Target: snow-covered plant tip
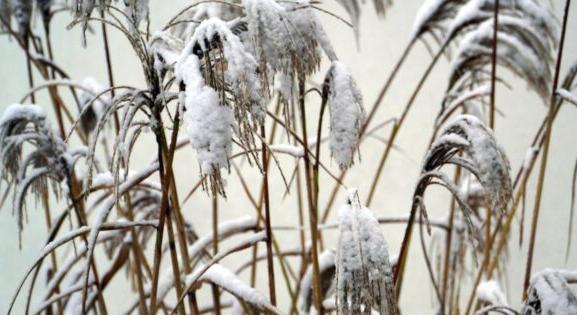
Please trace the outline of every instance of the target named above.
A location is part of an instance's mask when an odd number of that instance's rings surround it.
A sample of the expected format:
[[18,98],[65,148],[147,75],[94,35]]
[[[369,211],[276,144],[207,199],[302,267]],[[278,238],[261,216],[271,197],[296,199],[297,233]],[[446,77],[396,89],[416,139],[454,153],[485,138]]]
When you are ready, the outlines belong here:
[[354,152],[358,146],[358,142],[361,128],[364,121],[364,112],[362,95],[350,73],[346,66],[339,62],[333,62],[325,80],[325,92],[328,98],[327,102],[330,109],[330,144],[331,154],[341,169],[346,169],[352,165]]
[[386,242],[377,221],[369,209],[361,206],[357,190],[352,188],[348,193],[347,202],[340,210],[339,235],[340,233],[337,256],[337,291],[336,296],[337,311],[341,314],[371,314],[374,310],[383,315],[398,315],[393,280],[393,276]]
[[[480,315],[485,314],[577,314],[576,271],[552,269],[536,272],[531,265],[559,265],[536,244],[542,202],[543,212],[558,208],[559,196],[545,197],[542,192],[551,192],[546,165],[558,162],[554,137],[572,128],[552,128],[572,118],[555,119],[564,104],[577,104],[577,57],[564,47],[570,1],[561,15],[545,0],[425,0],[419,9],[404,1],[377,0],[368,5],[358,0],[337,0],[348,16],[333,11],[331,4],[307,0],[203,0],[177,4],[170,1],[130,0],[0,0],[0,40],[6,53],[0,71],[7,84],[0,84],[0,206],[7,209],[0,220],[14,214],[14,234],[2,233],[2,277],[0,311],[9,314],[382,314]],[[400,45],[378,28],[366,33],[364,16],[408,13],[403,7],[414,8],[414,21],[395,16],[396,22],[413,24],[413,32],[405,32],[407,47],[386,77],[382,89],[372,76],[381,65],[365,64],[366,44],[381,40],[388,49],[374,52],[389,62]],[[431,61],[421,77],[398,83],[397,75],[418,49],[433,50]],[[81,63],[67,69],[62,46],[67,57],[96,49],[102,57],[88,61],[106,74],[88,73]],[[448,59],[441,77],[441,94],[419,95],[443,55]],[[436,117],[420,117],[434,126],[423,124],[408,138],[403,126],[435,104],[440,108]],[[518,110],[541,103],[549,104],[549,111],[526,111],[542,117],[542,124],[519,123]],[[518,89],[518,80],[532,90],[520,104],[500,88]],[[508,272],[527,252],[523,286]],[[21,50],[24,81],[12,72],[19,60],[11,60],[13,49]],[[535,136],[512,143],[501,135],[531,134]],[[394,31],[408,28],[384,19],[382,27]],[[573,246],[567,241],[567,266],[574,267]],[[572,183],[570,223],[577,189],[577,174]],[[415,149],[425,152],[421,167],[413,162]],[[403,110],[395,113],[401,95],[410,95]],[[412,241],[413,227],[417,227],[421,253]],[[526,140],[525,155],[514,152]],[[532,214],[531,228],[525,228],[526,214]],[[544,222],[565,217],[557,211]],[[28,251],[22,255],[12,253],[18,246]],[[33,261],[22,260],[37,248]],[[510,125],[521,125],[523,130],[511,132]],[[560,57],[573,59],[571,68]],[[530,213],[527,200],[536,202]],[[548,252],[557,252],[558,240]],[[398,98],[389,101],[391,89]],[[431,141],[416,149],[423,139]],[[554,191],[562,191],[560,180]]]
[[[510,164],[501,146],[497,143],[492,131],[488,128],[477,118],[471,115],[461,115],[446,125],[439,136],[432,145],[426,156],[422,169],[425,174],[433,172],[448,163],[459,165],[476,176],[487,193],[489,209],[501,210],[505,209],[512,193],[512,185],[510,175]],[[465,154],[465,157],[458,157],[458,153]]]

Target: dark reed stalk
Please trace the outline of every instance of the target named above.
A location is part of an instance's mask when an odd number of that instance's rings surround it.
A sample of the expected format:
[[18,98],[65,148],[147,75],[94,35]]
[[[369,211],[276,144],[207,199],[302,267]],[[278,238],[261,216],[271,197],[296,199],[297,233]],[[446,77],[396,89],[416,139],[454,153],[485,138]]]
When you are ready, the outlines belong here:
[[494,6],[493,23],[493,37],[492,50],[491,73],[491,87],[490,106],[489,127],[494,130],[495,127],[495,96],[496,88],[497,66],[497,60],[498,28],[499,6],[499,0],[495,0]]
[[322,303],[322,299],[320,275],[318,252],[318,214],[315,208],[315,200],[313,188],[311,169],[311,165],[309,153],[308,138],[306,122],[305,95],[305,80],[304,75],[300,74],[298,79],[300,122],[301,123],[304,152],[304,157],[303,157],[305,172],[305,184],[307,192],[307,198],[309,210],[309,218],[312,247],[311,251],[313,271],[313,295],[314,305],[320,315],[324,314]]
[[[433,58],[418,83],[415,89],[411,95],[401,115],[394,125],[388,140],[388,142],[382,155],[370,187],[368,196],[366,202],[367,208],[371,205],[374,194],[383,169],[390,152],[394,144],[399,131],[405,120],[416,98],[432,70],[450,42],[445,41]],[[405,255],[404,251],[402,246],[401,253]],[[399,268],[403,268],[402,264]]]
[[261,125],[262,151],[261,151],[263,170],[264,197],[265,219],[265,229],[267,237],[266,241],[267,259],[268,284],[269,288],[269,295],[270,301],[273,306],[277,306],[276,295],[275,280],[273,255],[272,242],[274,237],[272,233],[269,189],[268,168],[264,167],[268,164],[268,150],[265,142],[266,140],[266,133],[264,125]]

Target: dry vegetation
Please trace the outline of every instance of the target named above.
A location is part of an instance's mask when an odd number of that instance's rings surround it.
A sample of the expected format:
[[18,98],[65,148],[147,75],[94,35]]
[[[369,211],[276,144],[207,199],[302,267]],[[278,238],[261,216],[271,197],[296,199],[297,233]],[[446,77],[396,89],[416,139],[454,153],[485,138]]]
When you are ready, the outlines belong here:
[[[45,244],[10,298],[10,314],[17,299],[25,299],[25,314],[108,314],[105,292],[115,278],[124,281],[125,313],[154,314],[249,313],[302,314],[400,314],[404,310],[398,304],[411,246],[421,246],[435,299],[434,314],[577,314],[577,299],[570,286],[577,281],[577,271],[548,269],[537,273],[532,266],[552,129],[559,109],[566,103],[576,104],[577,64],[560,74],[565,36],[570,0],[566,0],[560,21],[545,0],[426,0],[416,15],[411,40],[381,90],[375,103],[365,111],[362,94],[346,65],[340,62],[316,14],[329,14],[347,24],[358,34],[361,5],[357,0],[340,0],[352,23],[320,8],[316,1],[234,0],[193,1],[186,8],[174,8],[175,16],[160,29],[150,31],[148,0],[87,0],[65,1],[0,0],[0,28],[26,56],[30,90],[17,105],[4,104],[0,124],[0,184],[2,205],[11,204],[20,234],[25,227],[28,196],[33,194],[44,213],[47,229]],[[441,56],[447,56],[450,64],[447,87],[414,188],[412,205],[404,218],[377,217],[369,208],[392,150],[416,99]],[[537,130],[521,169],[512,170],[504,150],[492,131],[496,117],[495,90],[509,86],[498,74],[507,73],[526,84],[550,110]],[[109,78],[107,85],[71,79],[53,56],[50,29],[54,14],[74,12],[68,27],[101,31]],[[409,52],[421,41],[434,53],[398,118],[375,122],[376,113]],[[525,200],[534,200],[529,236],[522,304],[509,304],[502,290],[512,226],[523,222]],[[134,87],[114,82],[107,32],[123,33],[139,60],[146,86]],[[366,193],[346,186],[346,175],[356,167],[372,167],[357,159],[366,138],[382,138],[382,155]],[[235,177],[253,208],[245,210],[247,216],[233,220],[219,220],[219,201],[227,194],[227,178]],[[178,194],[174,158],[185,145],[195,149],[199,170],[186,197]],[[299,226],[276,227],[270,224],[280,200],[271,199],[271,174],[279,174],[274,190],[284,189],[286,198],[298,200]],[[431,185],[446,189],[452,196],[444,218],[428,217],[425,195]],[[135,169],[131,161],[134,146],[145,137],[155,138],[147,167]],[[403,241],[388,248],[383,232],[391,222],[406,224]],[[323,242],[323,233],[335,226],[326,220],[335,208],[339,209],[338,243]],[[287,229],[299,234],[299,246],[284,247],[275,236],[275,229]],[[194,226],[196,216],[212,214],[212,233],[199,236]],[[47,120],[47,108],[36,104],[35,94],[48,91],[56,122]],[[211,200],[212,208],[190,210],[185,204],[193,194]],[[220,262],[230,256],[248,257],[236,271]],[[382,17],[392,3],[386,0],[374,0],[372,8]],[[537,175],[535,196],[526,196],[528,181],[532,173]],[[256,170],[261,178],[255,182],[245,180],[246,169]],[[267,278],[267,291],[256,290],[257,278]],[[326,70],[324,82],[314,83],[313,76]],[[307,116],[320,117],[311,131]],[[420,245],[411,241],[414,228],[418,230]],[[51,198],[59,199],[62,208],[51,207]],[[319,67],[322,59],[330,60],[330,69]],[[280,163],[279,156],[288,156],[293,163]],[[62,93],[71,93],[73,102],[65,102]],[[346,201],[338,199],[338,192],[346,192]],[[38,283],[40,274],[46,274],[46,283]],[[281,290],[290,298],[276,299]],[[97,259],[96,253],[105,253],[105,259]],[[323,124],[330,126],[323,136]]]

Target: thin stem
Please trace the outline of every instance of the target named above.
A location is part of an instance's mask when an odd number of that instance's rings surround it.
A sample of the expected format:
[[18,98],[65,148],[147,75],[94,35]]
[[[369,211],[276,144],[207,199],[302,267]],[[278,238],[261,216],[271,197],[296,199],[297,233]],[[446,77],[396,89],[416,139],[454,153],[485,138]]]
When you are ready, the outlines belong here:
[[[212,185],[213,188],[211,192],[212,204],[212,218],[213,228],[212,226],[213,232],[213,247],[212,249],[214,257],[218,254],[219,247],[218,222],[218,193],[216,189],[216,186]],[[213,303],[215,310],[215,315],[220,315],[221,310],[220,303],[220,299],[219,288],[215,284],[211,284],[211,287],[213,299]]]
[[[444,255],[445,255],[444,259],[442,287],[442,305],[441,314],[445,314],[445,312],[447,305],[446,301],[449,275],[451,256],[452,239],[454,226],[455,214],[457,205],[456,198],[453,196],[452,198],[450,211],[448,221],[448,229],[446,237],[446,241]],[[461,167],[457,167],[455,173],[454,178],[454,182],[457,183],[457,181],[460,177],[461,173]]]
[[308,152],[308,137],[306,124],[305,99],[304,101],[305,87],[305,80],[304,75],[300,74],[298,79],[299,89],[299,100],[301,120],[301,126],[303,134],[303,138],[305,151],[303,158],[305,166],[305,180],[307,192],[307,198],[309,209],[309,214],[310,228],[312,247],[313,287],[314,305],[320,315],[324,314],[323,310],[321,290],[320,273],[318,255],[318,214],[315,208],[314,194],[312,184],[311,164]]
[[265,142],[266,134],[264,124],[260,128],[262,140],[262,160],[263,170],[264,192],[265,222],[265,227],[267,238],[266,242],[267,256],[267,260],[268,280],[270,301],[273,306],[276,306],[276,297],[275,280],[273,258],[273,252],[272,245],[273,235],[272,233],[270,215],[271,217],[270,208],[269,191],[268,168],[263,167],[268,164],[267,147]]
[[[109,84],[110,87],[114,87],[114,82],[112,66],[107,31],[106,23],[101,23],[101,27],[104,47],[106,63],[107,67],[107,72]],[[118,133],[120,124],[119,125],[119,120],[116,110],[114,113],[114,123],[115,129]],[[113,88],[110,92],[113,99],[115,95],[115,91]],[[101,11],[101,17],[104,21],[104,11]]]
[[[28,80],[29,87],[31,90],[34,86],[34,82],[32,70],[31,59],[29,58],[28,57],[26,61]],[[31,95],[31,100],[34,105],[36,102],[35,94],[33,92]],[[25,43],[25,48],[28,52],[29,46],[28,38]]]
[[[168,228],[168,233],[170,245],[172,266],[175,285],[177,289],[177,297],[181,295],[182,289],[180,278],[180,273],[178,269],[178,261],[176,258],[174,243],[174,235],[172,229],[172,223],[170,218],[166,218],[170,215],[170,208],[168,192],[169,192],[169,184],[171,181],[172,172],[166,170],[171,170],[173,155],[164,160],[165,155],[166,141],[161,131],[162,129],[159,105],[154,107],[152,119],[156,120],[157,126],[155,133],[158,148],[159,174],[161,181],[161,186],[162,190],[158,231],[157,229],[154,256],[154,261],[150,303],[150,314],[156,314],[157,308],[157,299],[158,283],[162,253],[162,244],[165,221]],[[184,305],[179,306],[179,314],[185,314]],[[154,96],[159,93],[153,93]]]
[[370,188],[366,203],[367,207],[371,205],[378,182],[386,161],[400,129],[417,96],[418,95],[426,80],[448,44],[448,42],[445,42],[433,58],[425,72],[421,78],[416,88],[413,92],[408,102],[405,106],[405,108],[396,124],[394,125],[389,138],[389,141],[382,155]]
[[495,124],[495,100],[496,80],[496,76],[497,54],[498,32],[499,1],[500,0],[495,0],[493,23],[493,34],[492,53],[491,76],[491,87],[490,110],[489,124],[490,128],[494,130]]
[[523,299],[527,299],[527,290],[529,286],[534,252],[534,248],[537,231],[540,210],[541,200],[544,183],[551,137],[554,113],[556,106],[556,92],[558,85],[563,50],[567,23],[571,0],[566,0],[565,8],[558,52],[554,79],[552,85],[547,123],[545,134],[545,139],[538,180],[532,221],[528,255],[524,280]]

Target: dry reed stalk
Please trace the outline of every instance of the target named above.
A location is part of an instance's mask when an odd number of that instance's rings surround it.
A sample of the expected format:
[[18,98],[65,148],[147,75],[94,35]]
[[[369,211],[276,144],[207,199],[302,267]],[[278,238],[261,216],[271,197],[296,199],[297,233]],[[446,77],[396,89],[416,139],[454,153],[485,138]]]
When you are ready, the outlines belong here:
[[555,71],[552,86],[546,129],[545,128],[543,154],[541,161],[539,175],[537,184],[533,216],[531,228],[528,255],[524,280],[523,300],[527,299],[527,290],[529,286],[534,252],[534,248],[536,236],[541,203],[541,199],[544,183],[548,159],[549,149],[551,138],[552,128],[555,110],[556,98],[555,92],[557,89],[559,80],[565,37],[566,28],[568,19],[569,10],[571,2],[570,0],[566,0],[565,5],[563,20],[558,51],[557,54]]

